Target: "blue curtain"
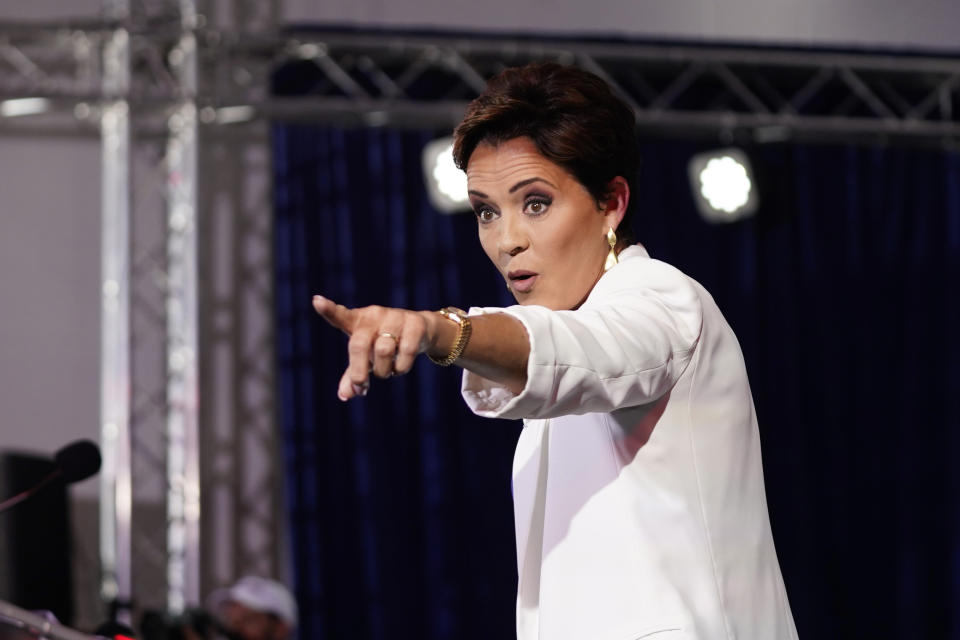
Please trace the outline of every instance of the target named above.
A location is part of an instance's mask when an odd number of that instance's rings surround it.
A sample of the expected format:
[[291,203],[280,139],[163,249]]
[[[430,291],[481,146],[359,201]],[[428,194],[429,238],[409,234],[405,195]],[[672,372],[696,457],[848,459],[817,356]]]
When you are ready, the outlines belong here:
[[516,576],[510,484],[512,452],[520,427],[513,421],[483,421],[469,413],[459,398],[459,370],[418,363],[410,375],[373,384],[368,397],[344,404],[336,396],[337,383],[346,363],[346,337],[318,318],[309,303],[316,292],[349,306],[380,304],[416,309],[507,303],[507,294],[478,245],[473,216],[442,216],[426,203],[419,157],[422,146],[435,136],[425,133],[323,130],[301,127],[275,128],[276,216],[277,340],[296,590],[302,611],[301,639],[413,638],[424,639],[503,638],[512,634]]
[[[643,143],[637,234],[653,255],[676,265],[710,289],[742,341],[761,427],[769,504],[777,547],[801,638],[960,638],[960,508],[960,449],[960,310],[960,156],[954,152],[832,146],[769,146],[749,148],[760,183],[761,211],[751,220],[724,226],[706,225],[695,212],[686,177],[686,162],[702,145],[674,142]],[[516,577],[509,481],[516,423],[476,420],[459,402],[457,372],[421,363],[405,378],[375,384],[367,398],[343,405],[334,395],[345,361],[345,338],[314,316],[309,299],[317,292],[349,305],[384,304],[418,309],[508,303],[505,290],[478,246],[471,216],[439,216],[425,201],[418,153],[431,132],[353,131],[278,125],[275,130],[277,338],[296,587],[303,613],[302,638],[490,639],[512,637]]]

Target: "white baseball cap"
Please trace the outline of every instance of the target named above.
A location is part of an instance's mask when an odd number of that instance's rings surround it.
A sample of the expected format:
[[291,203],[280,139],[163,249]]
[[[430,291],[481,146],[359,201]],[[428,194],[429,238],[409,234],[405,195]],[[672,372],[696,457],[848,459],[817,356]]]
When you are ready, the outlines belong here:
[[273,614],[286,623],[292,628],[296,628],[298,620],[298,609],[296,601],[288,588],[279,582],[270,579],[254,576],[245,576],[230,587],[219,589],[210,594],[207,600],[208,607],[213,610],[218,609],[223,603],[230,601],[238,603],[257,611]]

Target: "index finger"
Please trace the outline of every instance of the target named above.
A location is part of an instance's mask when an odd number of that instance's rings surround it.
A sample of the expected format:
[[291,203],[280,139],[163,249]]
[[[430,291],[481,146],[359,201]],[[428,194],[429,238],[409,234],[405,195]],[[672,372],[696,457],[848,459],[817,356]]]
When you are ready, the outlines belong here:
[[331,300],[319,295],[315,295],[312,300],[315,310],[331,325],[343,331],[348,335],[352,334],[356,321],[356,311],[341,305],[335,303]]

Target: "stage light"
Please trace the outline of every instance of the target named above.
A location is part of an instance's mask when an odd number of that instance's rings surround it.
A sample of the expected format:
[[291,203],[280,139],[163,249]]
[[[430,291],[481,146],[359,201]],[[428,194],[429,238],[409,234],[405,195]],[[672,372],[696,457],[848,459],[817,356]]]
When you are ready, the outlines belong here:
[[467,182],[465,173],[455,166],[452,153],[453,145],[452,138],[447,137],[435,140],[425,145],[422,155],[423,170],[429,199],[434,208],[443,213],[454,213],[469,211],[469,200],[467,194]]
[[755,182],[748,157],[741,150],[733,148],[698,154],[691,159],[688,166],[690,180],[695,202],[702,217],[710,223],[728,223],[748,217],[755,213],[759,205]]
[[7,117],[13,117],[39,114],[44,113],[50,109],[50,101],[45,98],[20,98],[18,99],[10,99],[0,102],[0,116]]

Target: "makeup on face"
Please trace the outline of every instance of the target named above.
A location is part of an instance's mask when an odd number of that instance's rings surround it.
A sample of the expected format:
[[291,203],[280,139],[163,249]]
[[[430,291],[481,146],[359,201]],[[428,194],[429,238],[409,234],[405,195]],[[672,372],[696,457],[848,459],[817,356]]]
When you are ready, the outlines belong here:
[[605,237],[608,226],[607,215],[582,184],[565,169],[541,155],[530,139],[517,138],[495,145],[481,144],[474,151],[467,166],[468,190],[477,221],[479,237],[485,252],[500,272],[520,304],[538,304],[553,309],[570,309],[578,307],[599,278],[608,247]]

